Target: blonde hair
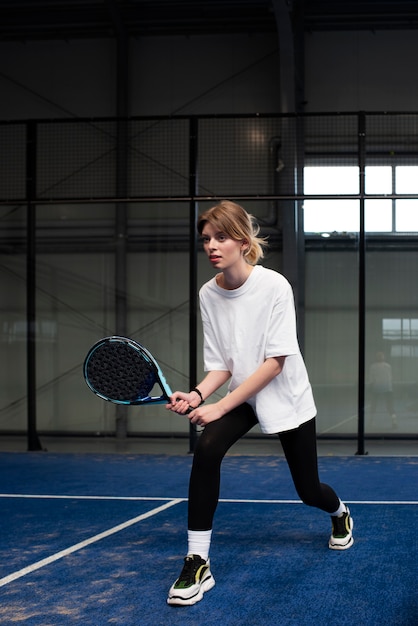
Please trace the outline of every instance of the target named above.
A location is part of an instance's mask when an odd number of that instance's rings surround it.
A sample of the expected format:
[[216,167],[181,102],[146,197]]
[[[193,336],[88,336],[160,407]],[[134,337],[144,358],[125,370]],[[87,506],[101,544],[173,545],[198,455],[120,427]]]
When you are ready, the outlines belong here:
[[245,211],[241,206],[233,202],[224,199],[220,203],[207,210],[198,218],[197,227],[200,236],[206,223],[210,223],[231,238],[237,241],[244,241],[248,243],[248,247],[244,253],[246,261],[251,265],[255,265],[264,255],[264,249],[267,245],[266,239],[258,236],[260,229],[253,216]]

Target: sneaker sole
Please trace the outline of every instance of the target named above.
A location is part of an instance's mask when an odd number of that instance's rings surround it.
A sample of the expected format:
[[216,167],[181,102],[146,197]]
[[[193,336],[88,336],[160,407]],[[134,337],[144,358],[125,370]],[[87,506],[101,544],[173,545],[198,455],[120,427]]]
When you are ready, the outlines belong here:
[[331,543],[331,540],[329,543],[329,548],[333,550],[341,550],[339,551],[345,550],[349,548],[353,545],[354,541],[353,537],[351,537],[349,541],[345,544],[335,544]]
[[210,577],[203,581],[200,587],[198,592],[193,596],[188,598],[184,598],[180,596],[169,596],[167,599],[167,604],[174,606],[188,606],[193,605],[202,600],[203,594],[211,589],[215,586],[215,581],[212,575]]

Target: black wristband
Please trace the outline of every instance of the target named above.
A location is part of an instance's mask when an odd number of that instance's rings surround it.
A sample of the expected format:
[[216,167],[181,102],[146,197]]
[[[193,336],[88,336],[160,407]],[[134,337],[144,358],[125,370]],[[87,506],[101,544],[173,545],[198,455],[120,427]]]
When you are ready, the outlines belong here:
[[202,394],[198,388],[196,387],[191,390],[192,392],[196,392],[200,398],[200,402],[199,406],[204,403],[204,400]]

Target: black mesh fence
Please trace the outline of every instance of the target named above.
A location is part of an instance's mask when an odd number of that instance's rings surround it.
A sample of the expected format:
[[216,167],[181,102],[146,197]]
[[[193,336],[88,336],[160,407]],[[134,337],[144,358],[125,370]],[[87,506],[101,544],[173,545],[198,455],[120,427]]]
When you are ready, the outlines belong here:
[[[28,122],[0,123],[0,201],[3,205],[27,201],[28,172],[36,171],[35,196],[30,200],[40,202],[95,202],[106,200],[186,199],[190,197],[190,180],[195,181],[195,196],[203,198],[219,197],[276,198],[303,195],[303,168],[307,166],[358,165],[360,137],[364,135],[366,165],[416,164],[418,159],[418,114],[400,113],[348,114],[316,114],[301,116],[228,116],[156,118],[65,120],[30,122],[36,128],[30,139],[36,141],[36,149],[30,153],[28,142]],[[28,158],[36,159],[36,163],[28,163]],[[196,154],[191,148],[197,145]]]

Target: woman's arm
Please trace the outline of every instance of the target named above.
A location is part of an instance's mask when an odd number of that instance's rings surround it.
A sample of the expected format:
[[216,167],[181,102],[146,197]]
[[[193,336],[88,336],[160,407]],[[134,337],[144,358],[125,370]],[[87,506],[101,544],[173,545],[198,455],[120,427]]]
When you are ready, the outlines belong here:
[[[201,401],[201,397],[197,392],[193,390],[187,393],[179,391],[175,391],[170,398],[170,403],[166,405],[166,408],[178,413],[183,414],[188,411],[190,407],[197,407]],[[224,384],[227,382],[231,375],[229,371],[210,371],[205,377],[197,386],[202,396],[203,400],[207,398]]]
[[222,411],[222,415],[230,411],[234,408],[245,402],[260,391],[270,383],[275,377],[281,373],[284,365],[285,356],[275,357],[267,358],[258,369],[234,390],[216,403]]
[[[203,426],[222,417],[226,413],[230,411],[246,401],[260,391],[272,381],[282,371],[286,357],[283,356],[267,358],[259,368],[234,390],[217,402],[212,404],[198,407],[188,415],[191,422]],[[201,383],[202,387],[206,379]],[[202,390],[199,384],[199,389]]]

